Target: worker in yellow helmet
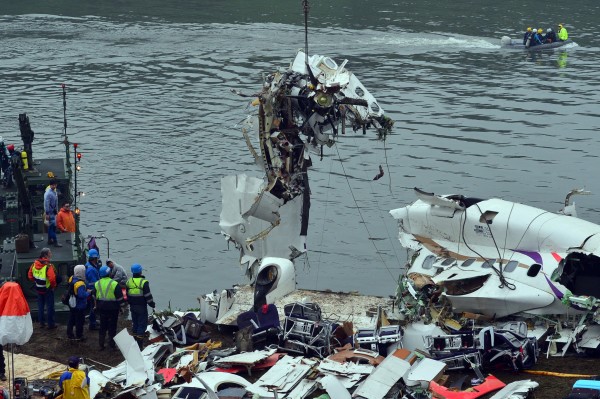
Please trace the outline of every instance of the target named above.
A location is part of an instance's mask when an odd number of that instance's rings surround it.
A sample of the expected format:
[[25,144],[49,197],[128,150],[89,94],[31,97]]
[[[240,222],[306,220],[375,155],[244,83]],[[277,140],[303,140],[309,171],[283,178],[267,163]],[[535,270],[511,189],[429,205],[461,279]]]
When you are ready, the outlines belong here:
[[530,27],[529,26],[526,30],[526,31],[523,38],[523,45],[526,45],[527,41],[527,40],[532,33],[532,28]]
[[566,29],[566,27],[565,29],[562,23],[558,25],[558,39],[561,41],[566,41],[568,38],[568,33]]

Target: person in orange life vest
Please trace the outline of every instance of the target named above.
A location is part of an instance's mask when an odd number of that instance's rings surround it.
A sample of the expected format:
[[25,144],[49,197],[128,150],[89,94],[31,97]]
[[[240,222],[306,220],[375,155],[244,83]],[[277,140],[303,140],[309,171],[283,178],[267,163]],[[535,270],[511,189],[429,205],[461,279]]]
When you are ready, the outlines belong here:
[[39,258],[32,264],[28,272],[28,276],[29,280],[34,281],[38,297],[38,321],[42,327],[46,327],[46,322],[44,313],[44,309],[47,308],[48,329],[56,328],[54,317],[54,291],[57,285],[57,279],[56,270],[54,266],[50,261],[52,254],[49,248],[42,248]]
[[65,232],[74,233],[75,231],[75,221],[73,213],[70,208],[70,202],[65,202],[59,211],[56,217],[56,222],[57,230],[62,233],[67,233]]

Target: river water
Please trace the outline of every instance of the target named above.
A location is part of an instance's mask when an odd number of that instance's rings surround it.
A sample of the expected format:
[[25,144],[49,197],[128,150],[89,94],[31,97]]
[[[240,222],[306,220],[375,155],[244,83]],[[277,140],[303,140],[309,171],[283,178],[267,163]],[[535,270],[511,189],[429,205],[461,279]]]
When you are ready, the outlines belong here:
[[[570,188],[587,188],[593,195],[576,197],[580,217],[598,223],[600,127],[600,30],[597,21],[600,4],[595,0],[583,0],[571,7],[524,6],[522,1],[485,2],[420,0],[400,2],[323,0],[309,5],[309,52],[348,60],[347,66],[367,87],[395,122],[394,132],[382,143],[371,133],[345,136],[320,159],[314,158],[311,173],[312,204],[307,257],[297,260],[298,283],[301,288],[353,291],[384,295],[393,294],[406,254],[397,241],[397,227],[387,211],[414,201],[413,187],[441,194],[456,193],[484,198],[495,196],[557,211]],[[305,47],[302,2],[188,1],[169,2],[150,0],[84,2],[77,0],[19,2],[0,0],[0,133],[9,143],[19,140],[17,114],[28,112],[36,137],[33,157],[61,155],[62,107],[60,83],[68,85],[68,134],[83,154],[78,188],[87,194],[79,199],[84,233],[109,237],[111,257],[126,267],[137,261],[144,266],[159,307],[188,308],[197,306],[197,295],[245,282],[235,249],[227,247],[218,227],[220,208],[220,177],[243,172],[260,177],[241,135],[239,124],[253,109],[230,89],[251,93],[260,91],[262,75],[289,64],[297,49]],[[563,21],[576,45],[534,55],[499,48],[500,36],[520,37],[525,26],[546,28]],[[381,164],[387,175],[373,182]]]

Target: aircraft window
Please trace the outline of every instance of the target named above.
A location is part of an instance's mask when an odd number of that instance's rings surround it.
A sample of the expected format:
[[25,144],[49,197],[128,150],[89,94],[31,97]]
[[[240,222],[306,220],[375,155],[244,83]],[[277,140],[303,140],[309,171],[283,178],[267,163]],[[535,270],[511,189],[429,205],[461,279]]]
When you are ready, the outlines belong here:
[[355,92],[359,97],[363,97],[365,93],[364,92],[362,88],[358,86],[357,88],[356,86]]
[[441,265],[444,266],[448,266],[454,263],[455,261],[455,259],[453,258],[449,258],[445,260],[444,260]]
[[431,269],[436,258],[434,255],[430,255],[425,258],[425,259],[422,266],[424,270],[425,269]]
[[482,263],[482,268],[491,268],[496,261],[496,259],[489,259]]
[[512,260],[514,261],[509,261],[504,267],[504,272],[505,272],[509,273],[514,271],[518,265],[518,261],[516,261]]
[[379,112],[380,108],[378,104],[374,102],[370,104],[371,108],[373,111],[374,112]]
[[536,277],[541,269],[542,266],[541,265],[536,263],[531,266],[528,271],[527,274],[529,277]]
[[471,265],[475,262],[475,260],[474,258],[471,258],[467,259],[463,262],[461,266],[463,267],[467,267]]

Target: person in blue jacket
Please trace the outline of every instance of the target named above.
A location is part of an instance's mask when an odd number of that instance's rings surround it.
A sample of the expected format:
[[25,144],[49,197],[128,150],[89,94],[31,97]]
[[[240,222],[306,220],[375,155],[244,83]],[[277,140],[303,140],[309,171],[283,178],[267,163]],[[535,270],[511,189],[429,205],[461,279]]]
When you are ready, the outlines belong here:
[[535,46],[543,44],[543,39],[541,35],[541,33],[544,31],[540,28],[533,32],[533,34],[532,38],[530,42],[530,46]]
[[[71,308],[67,325],[67,337],[70,339],[84,340],[83,332],[85,320],[85,315],[89,300],[90,292],[86,287],[85,277],[86,269],[85,265],[77,265],[74,269],[74,274],[69,281],[69,289],[72,289],[76,299],[76,304],[75,308]],[[75,335],[73,332],[73,328],[75,328]]]
[[[88,253],[88,261],[85,266],[86,266],[86,270],[85,274],[86,282],[87,289],[91,292],[94,288],[96,282],[100,279],[99,274],[100,263],[98,250],[91,248]],[[98,330],[98,327],[94,307],[93,301],[88,301],[89,317],[89,330]]]

